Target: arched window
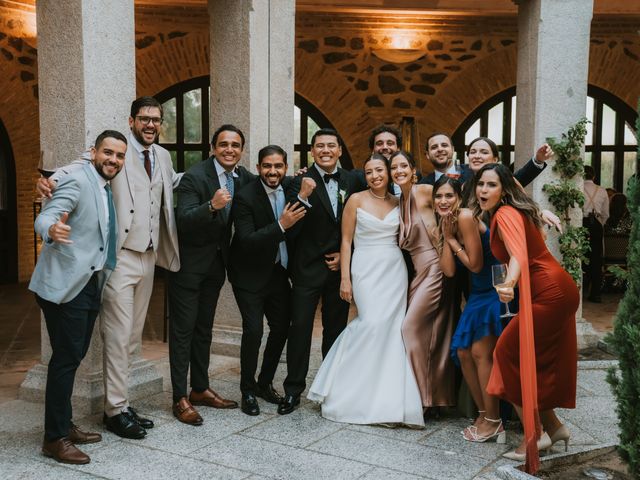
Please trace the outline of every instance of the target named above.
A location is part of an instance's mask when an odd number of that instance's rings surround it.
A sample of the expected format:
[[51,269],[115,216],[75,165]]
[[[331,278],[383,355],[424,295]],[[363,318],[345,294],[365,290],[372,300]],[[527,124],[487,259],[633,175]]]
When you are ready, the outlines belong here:
[[[163,105],[164,120],[158,144],[170,151],[175,169],[183,172],[209,155],[210,130],[209,119],[210,90],[208,76],[202,76],[179,83],[159,93],[155,96]],[[294,170],[308,165],[311,161],[309,140],[318,128],[333,128],[327,118],[314,106],[301,96],[296,94],[294,112]],[[352,163],[347,149],[343,146],[343,154],[341,158],[341,165],[346,168],[352,168]]]
[[[593,166],[596,172],[596,181],[605,188],[611,187],[618,191],[626,193],[627,180],[635,171],[637,144],[634,131],[636,112],[621,100],[608,92],[595,86],[589,86],[585,115],[589,121],[585,143],[585,163]],[[485,101],[460,126],[453,135],[452,139],[457,155],[461,160],[465,158],[465,147],[470,141],[479,136],[487,136],[498,144],[502,163],[510,163],[514,161],[515,122],[516,107],[515,86]]]

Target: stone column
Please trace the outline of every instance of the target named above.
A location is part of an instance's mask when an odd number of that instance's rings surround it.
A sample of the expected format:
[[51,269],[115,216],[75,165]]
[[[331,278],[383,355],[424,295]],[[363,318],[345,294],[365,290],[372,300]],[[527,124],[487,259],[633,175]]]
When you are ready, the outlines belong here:
[[[112,128],[127,133],[130,104],[135,97],[136,80],[135,75],[134,0],[40,0],[37,5],[40,141],[45,169],[52,170],[73,160],[90,145],[101,131]],[[103,411],[102,343],[97,323],[90,349],[76,376],[73,400],[75,414]],[[41,330],[41,362],[29,371],[20,389],[19,398],[43,402],[47,368],[51,352],[48,336],[43,322]],[[138,358],[132,364],[130,396],[162,391],[162,380],[151,363]]]
[[[211,127],[215,129],[225,123],[234,124],[245,133],[246,143],[241,164],[255,172],[259,149],[269,144],[279,144],[293,159],[294,102],[295,0],[209,0],[210,29]],[[212,352],[238,355],[241,329],[241,318],[228,282],[221,293],[216,314]]]
[[[538,146],[545,142],[547,137],[559,137],[585,115],[589,58],[590,27],[593,14],[593,0],[533,0],[517,1],[518,7],[518,42],[516,159],[528,159]],[[553,209],[541,187],[559,177],[548,167],[529,188],[534,200],[544,208]],[[597,343],[597,336],[589,324],[582,319],[582,305],[577,314],[579,343],[583,345]],[[557,237],[553,232],[547,243],[554,256],[559,257]],[[572,212],[572,224],[581,225],[582,213],[579,208]],[[578,188],[582,187],[580,180]]]

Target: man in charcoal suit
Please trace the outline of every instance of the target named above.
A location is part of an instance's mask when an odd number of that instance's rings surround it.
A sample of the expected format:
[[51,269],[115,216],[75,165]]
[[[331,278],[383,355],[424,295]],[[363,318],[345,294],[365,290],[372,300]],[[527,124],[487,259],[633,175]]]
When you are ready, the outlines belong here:
[[[183,176],[177,190],[176,220],[178,229],[181,269],[171,275],[169,292],[170,310],[169,352],[173,399],[173,414],[179,421],[192,425],[200,425],[204,422],[193,405],[201,405],[216,408],[237,408],[237,402],[225,399],[209,387],[208,373],[214,316],[220,291],[225,281],[225,268],[228,262],[232,220],[231,215],[232,200],[241,187],[256,177],[248,171],[237,165],[241,158],[245,142],[243,133],[234,125],[223,125],[214,132],[211,143],[213,155],[190,168]],[[191,392],[187,398],[187,375],[190,369]]]

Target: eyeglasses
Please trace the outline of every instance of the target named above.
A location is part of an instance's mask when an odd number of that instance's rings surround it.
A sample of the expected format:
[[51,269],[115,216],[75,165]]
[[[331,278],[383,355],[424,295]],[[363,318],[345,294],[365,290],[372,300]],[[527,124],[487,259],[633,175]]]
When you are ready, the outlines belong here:
[[152,122],[155,126],[159,126],[163,123],[163,119],[160,117],[139,116],[138,116],[136,116],[136,119],[140,120],[144,125],[146,125],[150,122]]

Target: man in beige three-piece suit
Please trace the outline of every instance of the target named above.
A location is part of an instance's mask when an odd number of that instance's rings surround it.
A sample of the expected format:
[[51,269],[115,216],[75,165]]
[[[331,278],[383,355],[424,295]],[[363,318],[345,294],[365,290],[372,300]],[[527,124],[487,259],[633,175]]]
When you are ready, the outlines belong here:
[[[118,221],[117,266],[105,287],[100,315],[104,350],[105,413],[103,419],[107,429],[124,438],[144,439],[146,429],[154,427],[152,421],[141,417],[130,407],[128,399],[128,377],[131,358],[140,341],[153,285],[155,264],[174,272],[180,269],[178,242],[173,206],[173,188],[179,183],[181,176],[174,171],[169,151],[155,144],[163,119],[162,105],[154,97],[140,97],[132,103],[129,121],[131,131],[128,137],[129,146],[122,172],[112,184],[113,195]],[[52,178],[54,180],[85,162],[78,161],[57,171]],[[44,194],[55,184],[39,182],[39,190]]]

